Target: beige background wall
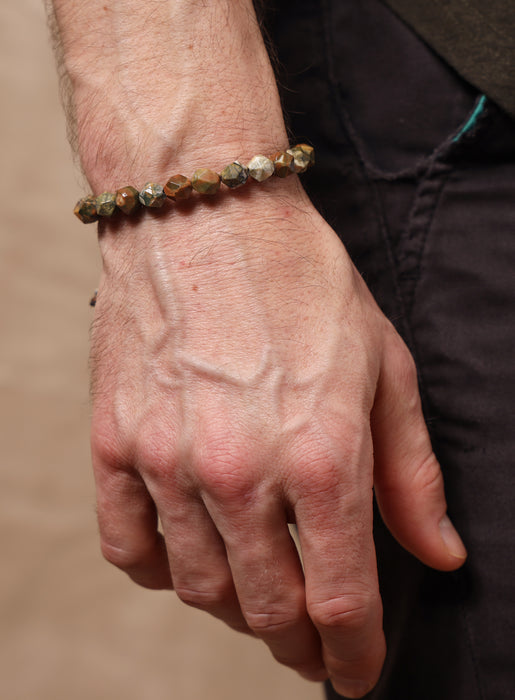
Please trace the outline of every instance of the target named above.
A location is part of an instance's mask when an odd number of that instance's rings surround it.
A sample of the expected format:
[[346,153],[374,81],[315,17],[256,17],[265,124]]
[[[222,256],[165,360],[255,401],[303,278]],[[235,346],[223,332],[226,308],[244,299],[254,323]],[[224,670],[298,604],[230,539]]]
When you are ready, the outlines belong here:
[[145,592],[103,561],[98,550],[88,446],[88,330],[92,315],[87,302],[96,282],[99,266],[94,227],[85,228],[71,215],[72,206],[84,190],[69,153],[41,0],[3,0],[0,5],[0,442],[0,699],[5,700],[121,700],[218,700],[321,700],[321,690],[275,664],[261,644],[226,630],[222,624],[177,602],[173,594]]

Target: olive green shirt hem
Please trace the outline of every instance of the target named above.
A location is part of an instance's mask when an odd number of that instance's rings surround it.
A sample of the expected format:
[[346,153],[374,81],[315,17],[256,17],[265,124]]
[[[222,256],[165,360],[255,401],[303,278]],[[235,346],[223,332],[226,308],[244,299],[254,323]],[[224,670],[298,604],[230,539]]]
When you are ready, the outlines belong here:
[[439,54],[469,82],[515,118],[515,0],[383,0]]

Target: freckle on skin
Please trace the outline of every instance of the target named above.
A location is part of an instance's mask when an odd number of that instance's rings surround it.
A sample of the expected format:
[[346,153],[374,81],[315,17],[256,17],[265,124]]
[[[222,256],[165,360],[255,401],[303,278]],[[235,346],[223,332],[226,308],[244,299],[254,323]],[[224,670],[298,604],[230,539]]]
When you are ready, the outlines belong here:
[[199,291],[198,290],[198,284],[197,286],[196,284],[192,286],[192,290],[195,292]]

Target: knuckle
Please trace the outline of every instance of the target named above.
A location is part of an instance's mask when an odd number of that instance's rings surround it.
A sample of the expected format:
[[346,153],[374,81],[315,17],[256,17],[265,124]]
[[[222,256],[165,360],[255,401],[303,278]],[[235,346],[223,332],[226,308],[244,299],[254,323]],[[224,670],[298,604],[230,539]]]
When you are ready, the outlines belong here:
[[328,629],[343,629],[350,634],[357,633],[367,625],[371,615],[377,605],[377,596],[363,592],[363,593],[351,596],[340,596],[318,602],[311,602],[308,606],[308,612],[311,619],[317,628]]
[[253,609],[247,608],[243,610],[245,618],[249,627],[259,636],[263,636],[283,633],[294,626],[307,615],[304,590],[302,587],[297,589],[293,588],[284,595],[283,600],[279,601],[261,600],[259,604],[259,608]]
[[104,558],[111,564],[122,570],[129,571],[137,568],[148,558],[149,552],[141,550],[129,550],[112,544],[104,540],[101,543],[101,551]]
[[232,588],[227,582],[222,582],[217,584],[211,582],[209,586],[206,585],[193,587],[175,583],[175,591],[179,599],[188,606],[207,611],[219,608],[225,605],[231,596]]
[[194,461],[196,474],[202,489],[217,501],[229,503],[234,502],[244,503],[250,499],[254,489],[255,483],[253,471],[250,467],[250,458],[248,449],[234,440],[220,437],[205,442],[200,451],[200,455]]
[[347,416],[342,419],[342,423],[329,434],[308,435],[294,446],[293,459],[295,482],[292,487],[299,489],[297,496],[303,499],[320,499],[332,494],[344,492],[351,495],[361,488],[364,479],[370,479],[372,460],[372,450],[369,429],[357,416]]
[[303,470],[303,488],[305,496],[310,497],[318,496],[318,497],[333,493],[341,487],[342,479],[341,469],[334,463],[321,463],[313,462]]
[[293,457],[296,473],[299,478],[303,493],[307,495],[324,494],[337,488],[341,480],[341,472],[340,465],[342,460],[337,457],[337,449],[323,443],[323,439],[318,436],[303,441],[297,445]]
[[128,462],[126,453],[121,447],[120,443],[114,431],[105,429],[102,430],[93,428],[91,434],[91,450],[93,457],[95,463],[109,469],[117,469]]
[[150,424],[143,429],[140,429],[134,440],[134,458],[135,462],[145,474],[157,480],[164,474],[167,474],[176,464],[177,460],[172,431],[168,430],[161,426],[155,426]]
[[148,422],[145,426],[138,429],[134,440],[134,445],[135,453],[139,462],[146,465],[160,465],[169,462],[173,454],[171,436],[171,431],[166,430],[164,427]]
[[244,611],[245,618],[250,629],[258,636],[266,636],[283,633],[295,625],[298,619],[291,611],[280,610],[274,611],[270,609],[265,612],[254,612]]
[[364,478],[369,470],[358,469],[362,466],[359,461],[353,462],[350,457],[347,459],[343,457],[337,461],[334,456],[327,456],[321,457],[320,454],[310,459],[308,454],[295,466],[295,479],[290,489],[293,500],[297,503],[301,503],[312,512],[313,517],[318,517],[319,513],[325,512],[325,508],[336,499],[345,495],[346,508],[350,508],[353,503],[358,512],[363,506],[364,493],[368,493],[368,489],[364,492],[361,487]]
[[420,492],[428,494],[438,494],[443,493],[444,484],[442,471],[434,453],[430,453],[420,464],[416,470],[413,479],[413,487]]

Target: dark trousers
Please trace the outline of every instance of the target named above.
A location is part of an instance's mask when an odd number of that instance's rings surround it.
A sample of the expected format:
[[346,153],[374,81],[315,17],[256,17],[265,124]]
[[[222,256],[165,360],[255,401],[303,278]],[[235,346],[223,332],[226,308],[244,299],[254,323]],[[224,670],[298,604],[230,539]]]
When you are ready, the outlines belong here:
[[[432,571],[400,548],[377,517],[375,535],[384,608],[384,623],[389,651],[381,681],[370,697],[374,700],[509,700],[515,697],[515,500],[515,122],[458,76],[379,0],[274,0],[267,20],[277,54],[277,68],[294,140],[311,142],[317,149],[317,165],[303,181],[319,209],[339,235],[387,316],[392,320],[416,357],[426,418],[444,474],[450,515],[469,549],[469,560],[461,570],[451,574]],[[327,687],[329,698],[340,697]]]

